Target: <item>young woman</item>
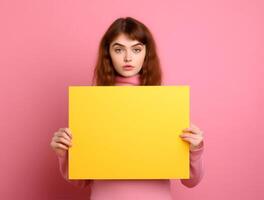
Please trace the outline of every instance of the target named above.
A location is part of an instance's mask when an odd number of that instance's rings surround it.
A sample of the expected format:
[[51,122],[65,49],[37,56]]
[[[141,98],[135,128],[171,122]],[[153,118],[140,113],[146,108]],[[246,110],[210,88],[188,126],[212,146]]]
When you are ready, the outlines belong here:
[[[149,30],[144,24],[128,16],[127,18],[120,18],[114,21],[108,29],[101,40],[99,48],[98,57],[94,72],[93,85],[102,85],[106,86],[111,85],[161,85],[162,81],[162,75],[158,55],[157,57],[156,46],[153,37]],[[72,145],[72,134],[69,128],[60,128],[54,135],[50,144],[57,156],[59,161],[60,172],[65,179],[74,185],[81,187],[89,187],[91,190],[91,200],[104,200],[108,199],[115,200],[172,200],[171,191],[171,182],[177,180],[68,180],[68,150]],[[201,180],[204,173],[202,162],[202,153],[204,148],[203,135],[202,131],[192,123],[191,126],[183,130],[180,136],[183,140],[190,143],[190,179],[180,179],[181,183],[187,187],[195,187]]]

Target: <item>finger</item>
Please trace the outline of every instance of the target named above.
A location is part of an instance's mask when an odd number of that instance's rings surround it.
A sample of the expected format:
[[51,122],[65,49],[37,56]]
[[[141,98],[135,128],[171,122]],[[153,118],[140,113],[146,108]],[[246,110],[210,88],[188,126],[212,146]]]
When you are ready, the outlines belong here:
[[70,141],[71,139],[68,135],[68,134],[63,131],[59,131],[61,132],[57,132],[55,135],[55,136],[60,137],[62,137]]
[[184,132],[188,132],[193,133],[194,131],[193,127],[191,126],[182,130]]
[[200,131],[196,128],[192,126],[187,129],[188,130],[193,133],[196,134]]
[[68,133],[71,138],[72,138],[72,134],[69,128],[67,128],[65,129],[67,133]]
[[72,146],[72,145],[71,141],[68,140],[62,137],[56,137],[55,136],[54,141],[58,143],[58,142],[68,146]]
[[189,128],[184,129],[182,132],[187,133],[193,133],[193,130]]
[[190,144],[194,144],[195,142],[196,141],[192,138],[182,138],[183,140],[189,142]]
[[72,139],[66,134],[68,133],[63,132],[59,131],[61,132],[56,132],[54,136],[54,138],[57,137],[61,137],[66,139],[70,141]]
[[55,143],[54,147],[58,149],[61,149],[68,150],[68,147],[60,143]]
[[184,129],[183,132],[190,132],[194,134],[201,135],[202,135],[202,131],[199,131],[201,130],[192,126],[191,127]]
[[189,133],[183,133],[185,134],[181,134],[180,137],[185,138],[192,138],[196,139],[200,138],[200,136],[195,134]]
[[58,130],[64,132],[71,138],[72,138],[72,134],[69,128],[61,128]]
[[60,143],[58,143],[53,140],[52,141],[50,144],[52,148],[57,149],[63,149],[67,150],[69,148],[65,145]]

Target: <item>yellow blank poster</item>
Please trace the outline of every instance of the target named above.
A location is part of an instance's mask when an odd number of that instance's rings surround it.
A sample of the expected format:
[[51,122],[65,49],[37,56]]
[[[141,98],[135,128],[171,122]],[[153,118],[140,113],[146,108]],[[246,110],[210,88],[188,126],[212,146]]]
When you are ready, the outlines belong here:
[[189,179],[189,143],[182,140],[179,136],[185,128],[189,127],[190,93],[190,86],[69,86],[69,127],[73,136],[72,142],[73,146],[69,150],[69,179]]

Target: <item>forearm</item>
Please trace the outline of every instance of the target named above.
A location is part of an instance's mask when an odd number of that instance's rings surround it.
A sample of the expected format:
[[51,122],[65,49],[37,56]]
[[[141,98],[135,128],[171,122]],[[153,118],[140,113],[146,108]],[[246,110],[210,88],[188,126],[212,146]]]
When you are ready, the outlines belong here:
[[198,149],[194,150],[190,150],[190,179],[181,179],[181,183],[187,187],[191,188],[199,184],[199,183],[202,179],[204,175],[204,171],[202,159],[202,154],[204,150],[204,144],[202,143],[201,147]]
[[68,155],[66,152],[65,156],[58,156],[59,165],[59,169],[62,176],[66,181],[77,187],[85,188],[86,187],[90,186],[92,182],[92,180],[69,180],[68,175]]

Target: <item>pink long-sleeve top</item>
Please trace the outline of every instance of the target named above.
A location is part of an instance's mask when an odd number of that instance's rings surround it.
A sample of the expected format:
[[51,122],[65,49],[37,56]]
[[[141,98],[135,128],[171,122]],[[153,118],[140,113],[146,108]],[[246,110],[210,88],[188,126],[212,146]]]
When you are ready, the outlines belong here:
[[[172,187],[171,186],[172,181],[175,181],[175,179],[165,180],[68,180],[68,153],[66,153],[65,156],[58,156],[59,166],[60,172],[64,179],[70,183],[78,187],[90,189],[91,191],[90,199],[93,200],[136,200],[172,200],[171,191]],[[204,172],[202,161],[202,155],[204,148],[204,142],[202,142],[198,149],[190,150],[190,179],[180,179],[181,183],[187,187],[191,188],[197,185],[202,179]],[[140,81],[140,74],[135,75],[130,77],[116,76],[116,80],[115,85],[123,86],[124,85],[139,85]]]

